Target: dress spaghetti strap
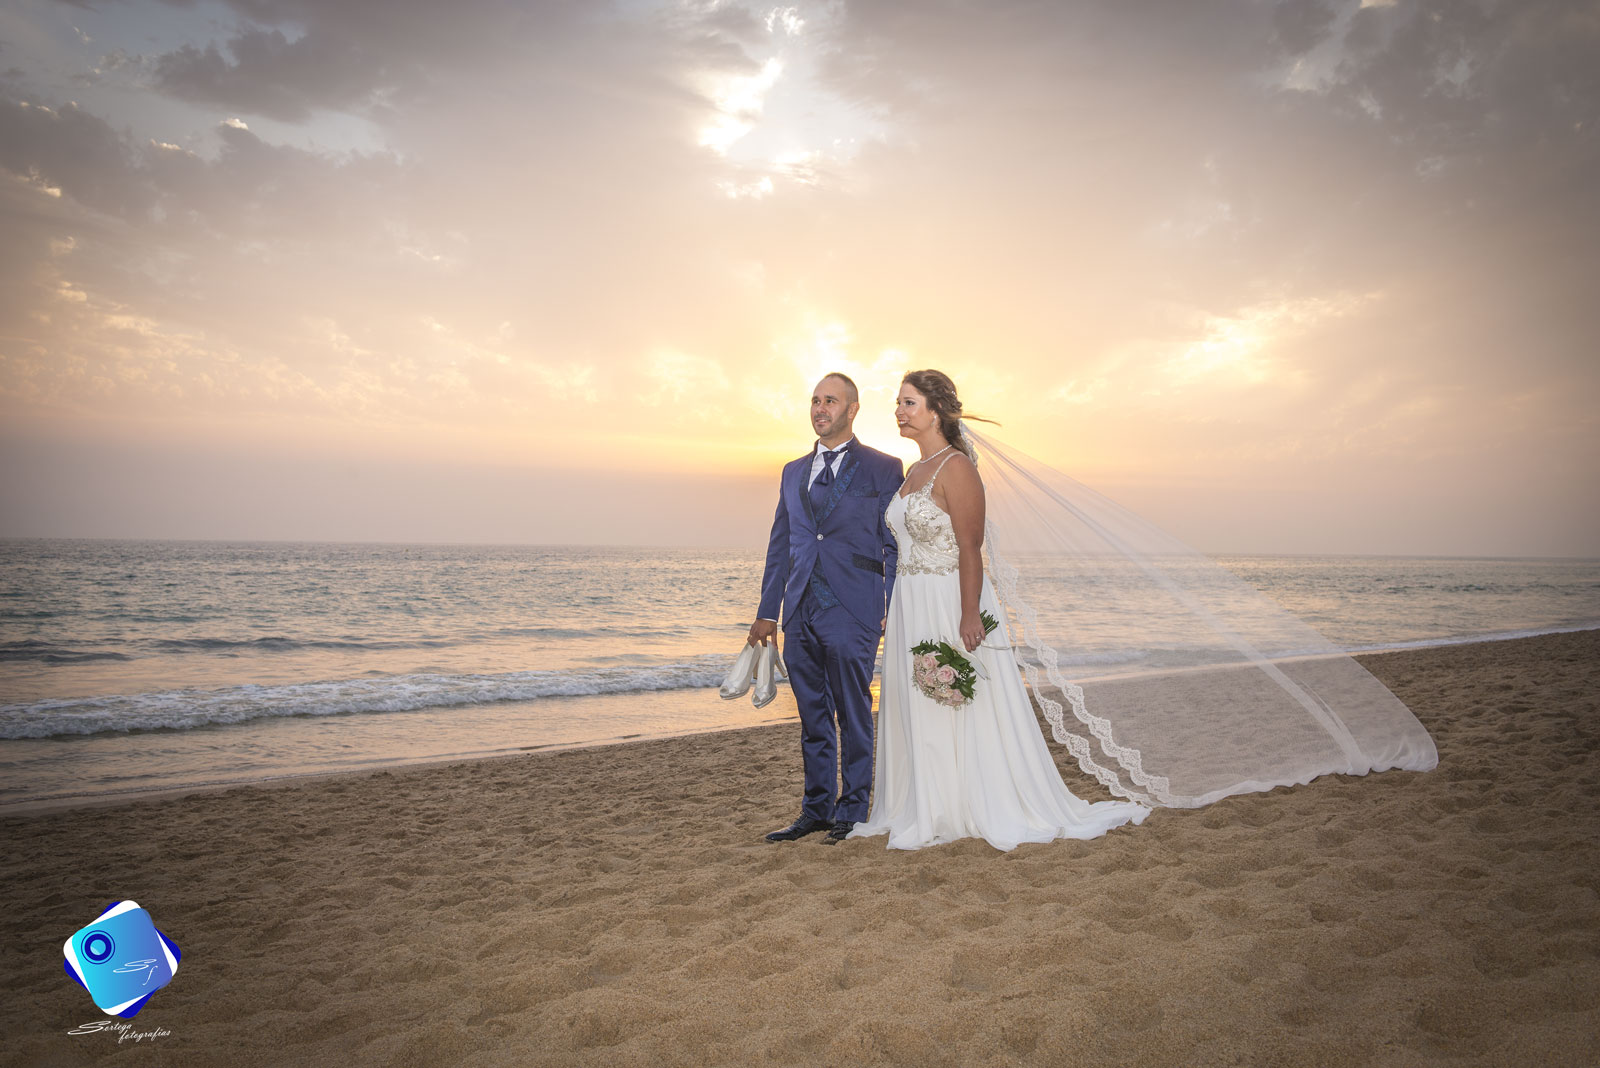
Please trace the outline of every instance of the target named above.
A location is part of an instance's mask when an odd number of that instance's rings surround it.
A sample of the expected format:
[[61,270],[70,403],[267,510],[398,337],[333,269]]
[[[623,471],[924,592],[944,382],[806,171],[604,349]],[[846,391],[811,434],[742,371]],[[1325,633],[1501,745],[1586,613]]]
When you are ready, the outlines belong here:
[[945,457],[935,470],[933,474],[923,488],[930,492],[943,467],[958,453],[953,450],[950,455]]

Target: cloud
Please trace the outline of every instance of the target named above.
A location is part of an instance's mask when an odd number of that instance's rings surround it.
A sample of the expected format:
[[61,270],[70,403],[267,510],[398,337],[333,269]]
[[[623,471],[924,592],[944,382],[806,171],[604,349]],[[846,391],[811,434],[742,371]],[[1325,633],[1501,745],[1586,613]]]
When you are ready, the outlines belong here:
[[148,203],[148,193],[130,178],[133,169],[131,155],[122,137],[102,119],[68,103],[53,108],[35,100],[0,99],[0,167],[16,175],[37,176],[73,199],[96,210],[122,215],[138,212]]
[[357,41],[342,40],[324,31],[290,40],[279,30],[250,27],[230,38],[224,47],[186,45],[157,57],[154,66],[154,84],[159,90],[182,99],[229,107],[289,122],[303,121],[317,108],[357,109],[393,84],[382,56]]
[[1337,14],[1335,6],[1322,0],[1285,0],[1272,8],[1271,17],[1275,36],[1289,54],[1298,56],[1310,51],[1324,40],[1329,30],[1334,24]]
[[[153,57],[154,88],[181,99],[301,123],[320,109],[379,115],[435,96],[457,78],[478,85],[501,76],[536,85],[547,78],[573,78],[596,86],[611,76],[623,83],[660,77],[662,61],[693,58],[710,67],[727,67],[744,74],[751,65],[743,44],[766,34],[754,13],[737,5],[643,11],[633,20],[607,5],[547,0],[509,6],[496,0],[463,0],[445,5],[426,0],[343,0],[327,3],[304,0],[224,0],[240,21],[226,38],[185,43]],[[535,108],[546,102],[535,95],[521,101]]]
[[[341,31],[339,14],[315,14],[306,35],[239,51],[238,62],[186,84],[232,113],[186,150],[167,132],[141,137],[73,106],[11,100],[0,103],[0,159],[19,209],[7,242],[13,332],[0,383],[13,408],[136,411],[172,420],[187,407],[264,421],[277,409],[332,423],[350,414],[383,425],[523,426],[532,412],[582,428],[599,381],[592,362],[640,362],[681,324],[700,320],[698,290],[743,288],[734,272],[696,249],[698,213],[719,199],[692,132],[712,105],[690,89],[691,76],[727,47],[720,30],[681,25],[612,28],[568,11],[547,25],[549,65],[496,62],[495,46],[427,91],[382,116],[395,152],[321,152],[268,142],[239,115],[276,111],[281,117],[357,94],[308,75],[321,52],[302,45]],[[397,52],[402,60],[427,52],[436,16],[418,8],[424,38]],[[69,266],[51,257],[50,242],[75,241]],[[250,13],[275,19],[293,8],[250,7]],[[59,189],[55,208],[31,204]],[[66,291],[77,297],[70,316],[61,305]],[[430,61],[443,70],[450,56],[433,51]],[[493,38],[493,22],[474,31]]]
[[715,102],[716,111],[712,119],[700,132],[699,143],[724,156],[730,147],[752,129],[761,116],[765,96],[776,83],[783,70],[782,60],[774,57],[768,59],[756,74],[749,76],[721,76],[714,79],[709,94]]

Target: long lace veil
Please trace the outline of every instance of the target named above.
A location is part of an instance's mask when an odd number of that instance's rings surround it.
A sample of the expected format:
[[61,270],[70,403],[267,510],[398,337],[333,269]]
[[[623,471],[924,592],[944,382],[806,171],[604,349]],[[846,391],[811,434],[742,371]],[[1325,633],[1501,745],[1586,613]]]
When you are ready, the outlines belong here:
[[1304,783],[1322,774],[1435,768],[1438,754],[1426,729],[1394,694],[1339,647],[1235,575],[1089,487],[962,425],[983,477],[987,504],[986,552],[989,572],[1006,610],[1010,641],[1026,681],[1056,740],[1066,746],[1083,769],[1120,797],[1166,807],[1198,807],[1230,795]]

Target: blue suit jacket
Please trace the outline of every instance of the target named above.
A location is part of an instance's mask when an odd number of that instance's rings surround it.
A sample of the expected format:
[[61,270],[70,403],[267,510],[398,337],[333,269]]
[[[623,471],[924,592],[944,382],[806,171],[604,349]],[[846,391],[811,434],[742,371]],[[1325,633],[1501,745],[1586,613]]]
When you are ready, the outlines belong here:
[[786,624],[817,569],[840,603],[856,619],[876,631],[884,619],[896,572],[898,548],[883,519],[889,503],[904,481],[901,460],[868,447],[853,439],[839,466],[824,505],[814,514],[807,485],[816,449],[785,465],[765,564],[758,618],[780,619]]

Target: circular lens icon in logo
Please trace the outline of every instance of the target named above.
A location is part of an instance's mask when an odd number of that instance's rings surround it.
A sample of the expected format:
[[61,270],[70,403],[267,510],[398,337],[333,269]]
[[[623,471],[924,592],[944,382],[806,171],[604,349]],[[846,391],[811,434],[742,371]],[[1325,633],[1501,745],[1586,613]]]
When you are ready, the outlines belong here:
[[85,936],[82,943],[82,948],[85,956],[91,963],[102,964],[110,960],[115,952],[115,942],[109,934],[103,931],[95,930]]

